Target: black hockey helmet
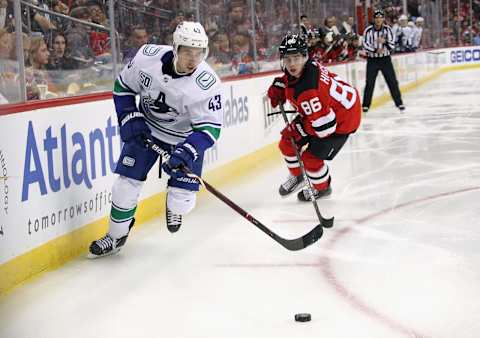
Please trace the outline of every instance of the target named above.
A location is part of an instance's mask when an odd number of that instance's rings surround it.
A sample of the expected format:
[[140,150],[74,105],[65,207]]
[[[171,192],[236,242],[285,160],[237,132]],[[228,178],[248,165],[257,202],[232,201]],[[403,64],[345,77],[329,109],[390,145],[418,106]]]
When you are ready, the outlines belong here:
[[373,18],[382,17],[384,18],[385,16],[384,11],[381,9],[376,9],[374,12]]
[[288,33],[283,39],[279,47],[279,52],[281,57],[283,57],[290,54],[294,54],[299,53],[305,56],[309,55],[308,54],[308,46],[305,40],[302,36],[297,34]]

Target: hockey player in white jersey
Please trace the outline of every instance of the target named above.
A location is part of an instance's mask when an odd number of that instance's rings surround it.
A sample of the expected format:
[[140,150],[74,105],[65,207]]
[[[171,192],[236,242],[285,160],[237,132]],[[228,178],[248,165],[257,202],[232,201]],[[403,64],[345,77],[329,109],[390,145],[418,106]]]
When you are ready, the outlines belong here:
[[[205,150],[212,146],[219,137],[223,119],[224,95],[220,79],[205,61],[208,53],[208,38],[201,23],[185,21],[178,26],[173,34],[173,46],[147,44],[141,47],[134,58],[122,71],[115,81],[113,97],[120,127],[120,135],[124,145],[115,171],[119,176],[112,186],[112,204],[108,234],[90,244],[90,257],[100,257],[118,252],[125,243],[134,222],[134,217],[140,192],[149,171],[157,160],[158,156],[153,150],[146,148],[143,140],[147,137],[151,138],[172,156],[162,165],[163,171],[170,175],[167,186],[166,213],[167,228],[171,232],[176,232],[181,225],[182,217],[194,208],[199,185],[197,181],[186,176],[179,168],[185,166],[198,176],[202,174],[203,157]],[[135,100],[139,95],[139,105]]]

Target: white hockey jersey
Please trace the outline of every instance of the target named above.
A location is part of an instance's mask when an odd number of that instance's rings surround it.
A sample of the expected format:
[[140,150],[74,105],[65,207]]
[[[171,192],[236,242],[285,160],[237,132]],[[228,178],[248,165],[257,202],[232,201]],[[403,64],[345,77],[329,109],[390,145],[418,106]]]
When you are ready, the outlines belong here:
[[418,26],[415,26],[412,31],[413,31],[412,36],[412,45],[415,49],[419,48],[421,44],[421,40],[423,32],[423,28]]
[[206,62],[202,62],[192,74],[183,76],[176,74],[173,70],[173,51],[171,46],[147,44],[141,47],[134,58],[121,72],[115,82],[113,94],[119,96],[132,95],[139,96],[138,109],[144,116],[153,136],[166,143],[174,145],[185,140],[194,131],[203,131],[212,139],[213,143],[218,139],[223,121],[224,96],[223,87],[219,78]]
[[407,26],[403,26],[397,25],[391,30],[393,30],[394,38],[396,47],[404,48],[408,48],[412,46],[412,42],[413,32],[411,28]]

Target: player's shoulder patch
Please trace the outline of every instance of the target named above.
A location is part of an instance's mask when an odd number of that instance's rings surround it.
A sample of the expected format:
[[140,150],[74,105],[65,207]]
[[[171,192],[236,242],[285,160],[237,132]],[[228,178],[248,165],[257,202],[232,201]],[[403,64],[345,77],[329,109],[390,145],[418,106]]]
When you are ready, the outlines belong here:
[[203,70],[196,78],[196,82],[199,87],[204,90],[207,90],[213,86],[217,81],[216,76],[210,72]]
[[162,47],[158,45],[148,44],[143,48],[142,53],[147,56],[154,56],[158,54],[162,48]]
[[139,81],[142,86],[146,89],[150,88],[151,85],[153,80],[151,75],[145,72],[141,71],[139,73]]

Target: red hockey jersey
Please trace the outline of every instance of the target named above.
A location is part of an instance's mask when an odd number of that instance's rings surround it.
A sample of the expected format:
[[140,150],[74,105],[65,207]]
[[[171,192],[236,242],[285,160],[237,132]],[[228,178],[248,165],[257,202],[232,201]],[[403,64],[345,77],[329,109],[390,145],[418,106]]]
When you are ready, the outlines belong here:
[[297,79],[288,75],[284,75],[284,80],[287,84],[286,89],[286,98],[296,109],[301,114],[304,128],[308,134],[322,138],[326,137],[334,133],[339,134],[347,134],[352,133],[359,127],[361,118],[361,108],[360,97],[358,91],[326,68],[314,61],[310,60],[306,63],[303,74]]

